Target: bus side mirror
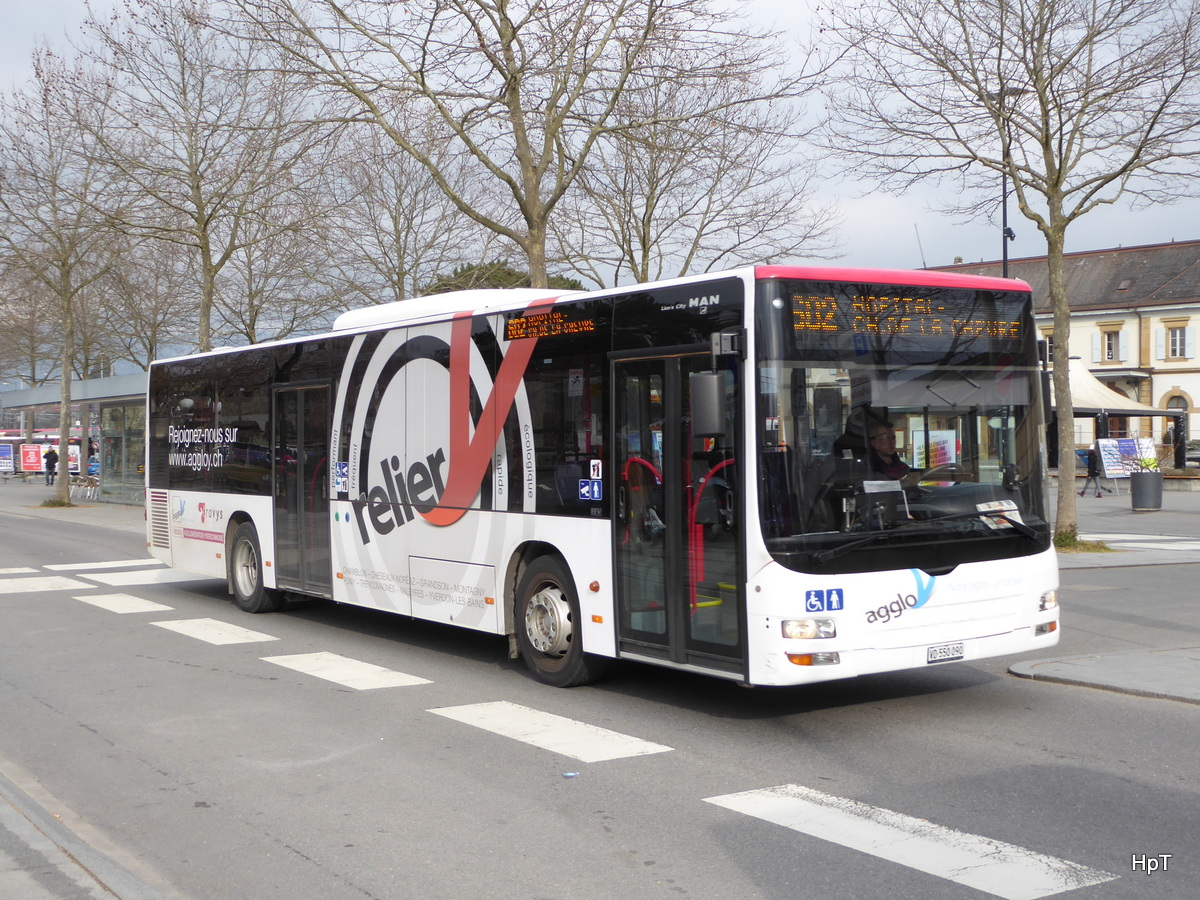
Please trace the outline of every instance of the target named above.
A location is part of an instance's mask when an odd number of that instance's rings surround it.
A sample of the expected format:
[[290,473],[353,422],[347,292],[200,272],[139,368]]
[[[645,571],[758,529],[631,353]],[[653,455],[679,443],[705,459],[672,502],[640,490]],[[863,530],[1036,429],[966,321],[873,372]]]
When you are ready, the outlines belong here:
[[726,408],[725,399],[725,381],[724,374],[720,372],[694,373],[689,376],[690,402],[693,437],[723,437],[725,433]]

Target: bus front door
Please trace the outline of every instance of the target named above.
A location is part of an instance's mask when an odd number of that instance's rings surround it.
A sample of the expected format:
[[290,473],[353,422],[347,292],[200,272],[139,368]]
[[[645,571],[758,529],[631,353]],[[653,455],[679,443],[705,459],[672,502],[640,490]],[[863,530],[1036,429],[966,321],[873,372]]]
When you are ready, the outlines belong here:
[[274,396],[275,417],[274,512],[276,543],[276,577],[279,587],[322,596],[331,596],[331,577],[328,450],[329,446],[329,386],[277,387]]
[[727,433],[720,437],[698,437],[691,435],[688,376],[712,369],[707,347],[702,354],[613,360],[613,435],[614,535],[619,644],[622,655],[643,656],[733,673],[744,672],[744,555],[742,551],[741,494],[743,487],[737,455],[738,390],[736,366],[725,371]]

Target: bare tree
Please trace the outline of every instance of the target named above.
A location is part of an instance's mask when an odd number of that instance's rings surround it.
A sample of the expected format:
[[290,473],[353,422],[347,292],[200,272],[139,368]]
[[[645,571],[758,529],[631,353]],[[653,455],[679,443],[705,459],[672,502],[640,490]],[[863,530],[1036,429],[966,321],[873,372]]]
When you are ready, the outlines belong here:
[[[658,82],[631,93],[629,100],[617,108],[616,119],[636,124],[615,130],[602,140],[578,183],[582,200],[575,214],[558,222],[562,256],[582,275],[600,283],[617,283],[625,276],[643,282],[748,262],[768,262],[802,253],[817,257],[830,249],[837,217],[832,207],[813,205],[814,166],[799,156],[801,109],[785,104],[741,103],[759,93],[758,81],[720,78],[709,81]],[[717,97],[724,99],[718,110],[712,110]]]
[[[235,338],[250,343],[277,339],[327,328],[334,316],[347,308],[341,298],[330,289],[327,276],[328,260],[309,230],[279,231],[273,224],[251,219],[245,226],[246,246],[231,258],[220,280],[215,310],[221,324],[218,330],[226,338]],[[257,228],[267,232],[260,238],[255,235]]]
[[[948,210],[976,216],[994,208],[994,174],[1004,175],[1013,186],[1020,212],[1035,224],[1046,240],[1055,348],[1064,355],[1069,342],[1069,316],[1062,262],[1067,226],[1096,208],[1126,195],[1142,201],[1170,201],[1186,191],[1200,145],[1197,73],[1200,66],[1197,8],[1193,0],[987,0],[966,4],[951,0],[883,0],[867,5],[838,0],[828,10],[819,41],[842,55],[840,79],[829,84],[829,147],[854,171],[899,194],[927,177],[950,182]],[[1066,364],[1055,366],[1060,486],[1073,483],[1075,466],[1073,408]],[[1073,490],[1058,490],[1057,542],[1074,543],[1078,524]]]
[[[0,98],[0,245],[12,268],[21,272],[52,307],[58,331],[60,385],[60,458],[66,470],[71,422],[71,379],[76,353],[76,307],[84,293],[107,271],[110,261],[104,210],[112,211],[109,179],[96,160],[88,133],[81,125],[83,116],[81,85],[92,84],[94,97],[102,95],[103,86],[93,82],[87,72],[75,70],[44,49],[34,54],[34,76],[24,89]],[[58,481],[57,500],[69,504],[69,479]]]
[[75,350],[73,356],[73,374],[78,379],[100,378],[111,374],[114,360],[113,347],[113,327],[122,328],[122,323],[112,321],[105,313],[103,290],[104,278],[96,280],[76,296],[72,316],[75,326]]
[[[352,125],[341,141],[343,151],[336,164],[325,169],[333,202],[320,231],[328,244],[328,263],[337,291],[349,305],[356,295],[369,303],[403,300],[416,294],[439,273],[464,262],[485,259],[497,237],[463,214],[439,187],[428,170],[408,154],[398,152],[390,139],[376,126]],[[450,140],[431,121],[412,118],[403,129],[413,143],[425,145],[424,151],[458,195],[475,206],[484,204],[473,168],[455,157]]]
[[[583,171],[599,139],[616,128],[629,128],[641,123],[616,120],[617,107],[630,90],[654,83],[716,78],[743,79],[770,67],[781,46],[770,37],[747,31],[710,0],[427,0],[410,4],[367,0],[297,2],[293,0],[235,0],[258,37],[281,46],[305,74],[354,99],[360,116],[383,129],[395,146],[423,165],[445,193],[465,215],[521,248],[535,287],[547,286],[547,240],[554,211]],[[398,107],[435,116],[506,202],[498,208],[481,208],[462,195],[426,146],[413,140],[392,113]],[[783,80],[740,102],[788,95],[795,90],[795,82]],[[718,109],[727,101],[717,96],[709,108]]]
[[305,187],[298,180],[298,161],[328,137],[312,127],[305,94],[265,57],[265,47],[235,40],[210,25],[210,3],[202,0],[126,0],[124,18],[90,21],[86,28],[95,60],[108,68],[119,90],[104,100],[108,122],[94,133],[105,161],[122,173],[138,201],[121,223],[128,232],[173,244],[194,257],[199,289],[196,345],[202,352],[212,347],[214,302],[219,274],[233,256],[254,241],[297,226],[277,213],[290,194]]
[[25,387],[41,385],[53,377],[60,362],[59,328],[55,302],[47,297],[45,287],[16,265],[11,255],[5,254],[9,263],[0,270],[0,358],[0,376],[18,378]]
[[158,241],[136,240],[122,235],[116,261],[105,278],[95,285],[101,297],[104,318],[111,325],[108,331],[109,347],[114,359],[126,361],[144,370],[148,368],[151,361],[174,351],[183,352],[195,344],[191,323],[195,321],[198,297],[193,288],[198,279],[188,256],[178,253],[173,245]]

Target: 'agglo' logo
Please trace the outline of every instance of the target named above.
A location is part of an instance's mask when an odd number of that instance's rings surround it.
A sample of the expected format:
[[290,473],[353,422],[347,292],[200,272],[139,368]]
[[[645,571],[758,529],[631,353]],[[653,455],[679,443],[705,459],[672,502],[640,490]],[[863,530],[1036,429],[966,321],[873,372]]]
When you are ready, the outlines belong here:
[[895,600],[867,612],[866,616],[868,624],[885,623],[899,618],[907,611],[924,606],[932,595],[936,582],[936,578],[917,569],[910,569],[915,585],[914,591],[907,594],[898,593]]

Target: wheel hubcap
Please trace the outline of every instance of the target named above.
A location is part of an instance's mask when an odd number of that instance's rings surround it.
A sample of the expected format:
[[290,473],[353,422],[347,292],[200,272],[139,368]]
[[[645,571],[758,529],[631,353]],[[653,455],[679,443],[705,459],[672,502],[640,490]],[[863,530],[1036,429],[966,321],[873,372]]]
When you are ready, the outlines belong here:
[[248,597],[253,594],[257,585],[258,572],[256,554],[252,545],[247,542],[243,542],[239,546],[237,551],[235,569],[235,579],[237,583],[237,587],[242,596]]
[[541,653],[552,656],[562,656],[569,650],[571,638],[571,623],[570,606],[561,588],[554,585],[548,585],[531,597],[526,607],[525,620],[526,632],[531,645]]

